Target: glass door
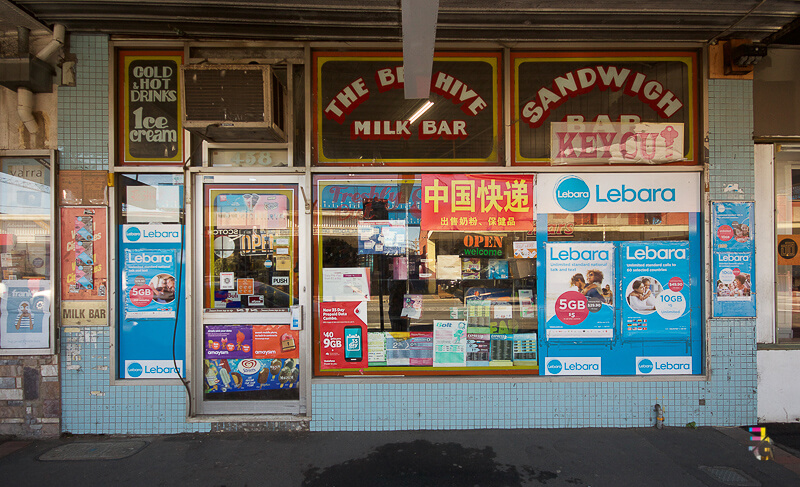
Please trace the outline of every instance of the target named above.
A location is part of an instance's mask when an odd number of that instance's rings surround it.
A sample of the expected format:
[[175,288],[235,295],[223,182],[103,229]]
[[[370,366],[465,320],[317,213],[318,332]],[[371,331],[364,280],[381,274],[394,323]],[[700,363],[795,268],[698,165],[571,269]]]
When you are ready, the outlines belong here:
[[297,176],[199,175],[195,201],[199,203],[196,210],[195,283],[195,332],[196,372],[202,371],[202,398],[197,412],[203,414],[301,413],[305,408],[305,359],[301,304],[305,298],[305,289],[300,293],[305,274],[305,260],[299,255],[305,226],[299,221],[307,216],[298,210],[298,194],[303,180]]

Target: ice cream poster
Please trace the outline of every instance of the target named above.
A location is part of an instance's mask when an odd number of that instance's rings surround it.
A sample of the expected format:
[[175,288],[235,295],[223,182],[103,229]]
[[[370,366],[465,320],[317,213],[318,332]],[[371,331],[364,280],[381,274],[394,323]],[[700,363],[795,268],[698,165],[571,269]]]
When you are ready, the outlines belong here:
[[551,243],[545,243],[546,291],[545,339],[550,340],[612,339],[614,328],[614,309],[603,294],[603,289],[607,286],[614,289],[614,262],[615,248],[613,243]]
[[123,276],[123,290],[125,319],[174,318],[176,313],[176,292],[177,260],[176,251],[172,249],[126,249],[124,251]]
[[50,329],[50,280],[5,280],[0,283],[0,348],[17,349],[45,348],[49,347]]
[[298,360],[294,359],[277,359],[265,360],[248,358],[250,359],[204,359],[204,393],[215,393],[284,389],[296,389],[299,384],[300,374]]
[[657,339],[676,339],[689,340],[691,330],[691,300],[690,249],[688,241],[646,241],[642,242],[624,242],[620,245],[622,281],[619,299],[622,316],[622,336],[628,339],[646,340]]

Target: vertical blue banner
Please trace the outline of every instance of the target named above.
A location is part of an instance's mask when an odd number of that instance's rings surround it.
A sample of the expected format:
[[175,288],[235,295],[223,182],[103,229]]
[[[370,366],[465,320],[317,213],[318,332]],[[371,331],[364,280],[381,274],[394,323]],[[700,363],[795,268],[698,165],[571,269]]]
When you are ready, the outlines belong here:
[[622,338],[637,340],[690,340],[691,322],[690,250],[688,241],[645,241],[643,242],[622,242],[621,247],[621,266],[622,280],[620,288],[620,299],[622,314]]
[[713,317],[756,317],[754,262],[755,257],[754,252],[753,222],[754,202],[713,202],[712,206],[713,296]]
[[[121,225],[119,234],[120,290],[118,297],[119,320],[118,335],[119,360],[118,365],[119,377],[129,379],[176,378],[185,374],[185,327],[183,271],[184,267],[182,245],[183,226],[178,224],[160,224],[156,225]],[[173,361],[173,334],[175,334],[174,350],[178,371]]]

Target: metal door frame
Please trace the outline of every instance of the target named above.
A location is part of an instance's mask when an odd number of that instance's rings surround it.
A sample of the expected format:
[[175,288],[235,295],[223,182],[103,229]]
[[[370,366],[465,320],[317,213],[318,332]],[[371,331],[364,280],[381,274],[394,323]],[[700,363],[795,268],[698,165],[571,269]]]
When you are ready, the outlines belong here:
[[[187,272],[188,292],[187,323],[191,323],[187,330],[187,360],[192,366],[188,375],[191,379],[193,399],[193,415],[251,415],[290,416],[306,414],[309,404],[311,372],[310,282],[310,232],[311,216],[306,203],[308,192],[308,179],[302,174],[279,173],[275,174],[235,172],[235,174],[203,171],[194,173],[187,193],[192,195],[191,205],[187,205],[187,211],[191,216],[187,221],[190,243],[187,247]],[[204,357],[203,336],[204,323],[229,323],[240,315],[236,314],[214,316],[203,311],[203,270],[204,189],[206,184],[273,184],[296,185],[295,210],[297,233],[297,248],[299,265],[297,294],[300,307],[300,355],[299,362],[300,374],[299,399],[286,401],[255,400],[251,401],[204,401],[203,396],[204,382],[202,361]],[[282,312],[272,311],[258,317],[258,322],[266,324],[291,322],[291,311]]]

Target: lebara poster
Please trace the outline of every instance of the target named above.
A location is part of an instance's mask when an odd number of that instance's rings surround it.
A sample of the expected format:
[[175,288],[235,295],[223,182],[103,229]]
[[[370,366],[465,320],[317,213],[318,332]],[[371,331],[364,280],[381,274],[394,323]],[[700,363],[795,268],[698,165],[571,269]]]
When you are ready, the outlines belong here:
[[546,243],[546,295],[545,340],[613,339],[614,325],[614,308],[603,295],[602,290],[607,286],[613,289],[614,282],[614,243],[586,243],[573,242],[569,243]]
[[713,256],[713,317],[755,317],[755,298],[754,251],[753,222],[754,202],[714,202],[712,206]]
[[622,318],[622,336],[627,339],[644,340],[689,340],[691,328],[690,250],[688,241],[646,241],[644,242],[622,242],[621,247],[621,266],[622,278],[620,299]]

